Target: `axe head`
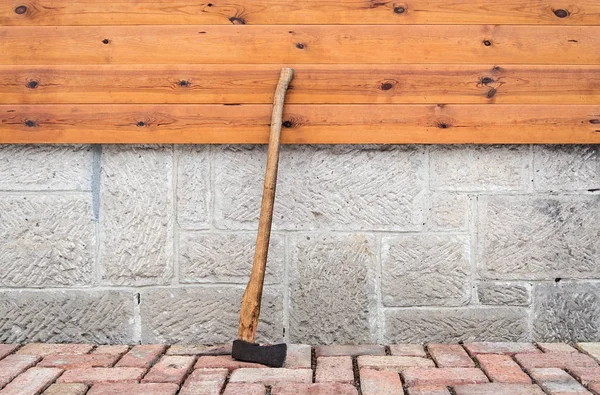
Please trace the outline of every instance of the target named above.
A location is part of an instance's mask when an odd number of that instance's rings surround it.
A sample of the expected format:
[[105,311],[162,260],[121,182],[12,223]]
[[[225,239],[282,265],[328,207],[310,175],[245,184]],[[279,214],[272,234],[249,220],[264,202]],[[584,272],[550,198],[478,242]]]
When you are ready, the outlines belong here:
[[283,367],[287,353],[287,344],[265,345],[261,345],[244,341],[237,339],[239,340],[234,340],[232,348],[232,356],[234,359],[246,362],[252,362],[274,367]]

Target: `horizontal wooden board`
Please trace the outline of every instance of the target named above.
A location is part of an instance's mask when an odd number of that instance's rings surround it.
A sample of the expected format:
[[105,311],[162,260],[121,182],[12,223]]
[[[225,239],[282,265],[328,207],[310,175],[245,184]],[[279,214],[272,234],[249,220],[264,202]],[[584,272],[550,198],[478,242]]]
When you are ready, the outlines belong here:
[[[320,103],[365,104],[445,103],[552,104],[600,104],[600,66],[460,65],[366,65],[293,65],[296,72],[286,99],[287,103],[310,104]],[[266,104],[271,103],[281,65],[99,65],[77,66],[0,66],[0,104],[150,103],[154,104],[175,103],[249,103]]]
[[449,63],[588,64],[596,65],[600,63],[600,27],[589,26],[421,25],[400,26],[374,25],[265,26],[223,25],[205,26],[186,25],[143,26],[44,27],[0,27],[0,64],[20,65],[81,64],[136,64],[227,63],[240,64],[375,63],[428,63],[445,64]]
[[[372,143],[396,144],[415,143],[600,143],[600,105],[317,105],[287,105],[284,114],[283,143],[321,144]],[[19,105],[15,106],[1,105],[0,110],[0,143],[266,143],[268,139],[271,105]]]
[[563,3],[550,0],[411,0],[398,2],[369,0],[239,0],[235,2],[219,0],[201,2],[158,0],[138,0],[134,1],[112,0],[32,0],[21,2],[10,0],[0,0],[0,25],[119,25],[142,24],[325,24],[567,24],[596,25],[600,23],[600,3],[596,0],[577,0],[573,2]]

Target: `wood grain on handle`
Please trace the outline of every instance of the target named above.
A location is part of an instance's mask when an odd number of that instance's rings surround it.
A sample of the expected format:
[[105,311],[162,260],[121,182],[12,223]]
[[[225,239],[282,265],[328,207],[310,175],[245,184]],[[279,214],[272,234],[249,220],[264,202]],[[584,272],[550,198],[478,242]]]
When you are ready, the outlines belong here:
[[259,319],[265,272],[269,245],[277,178],[280,141],[284,101],[288,86],[293,77],[294,70],[290,68],[282,68],[274,97],[265,178],[254,260],[251,275],[242,300],[238,338],[248,342],[254,342]]

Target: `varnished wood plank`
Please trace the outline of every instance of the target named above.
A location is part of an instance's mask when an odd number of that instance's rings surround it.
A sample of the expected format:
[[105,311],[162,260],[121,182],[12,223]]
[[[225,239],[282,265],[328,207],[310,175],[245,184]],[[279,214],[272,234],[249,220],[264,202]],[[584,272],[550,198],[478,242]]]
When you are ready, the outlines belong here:
[[[470,103],[475,104],[493,103],[504,104],[600,104],[600,66],[460,65],[373,65],[295,65],[296,75],[286,99],[288,103],[309,104],[319,103],[342,104]],[[0,104],[154,103],[245,103],[270,104],[281,65],[98,65],[76,66],[0,66]]]
[[221,26],[170,26],[19,27],[0,27],[0,64],[25,64],[36,65],[59,64],[135,64],[220,63],[246,64],[267,63],[271,64],[344,63],[479,63],[554,64],[600,64],[600,27],[588,26],[531,26],[449,25],[374,26],[370,25],[342,26],[327,25],[313,26],[245,26],[241,25]]
[[[600,143],[600,105],[318,105],[288,105],[284,113],[282,142],[312,144],[367,143],[440,143]],[[57,105],[13,106],[1,105],[0,110],[0,143],[266,143],[268,139],[271,105]]]
[[409,0],[397,2],[372,0],[305,0],[301,1],[285,0],[213,0],[201,2],[158,0],[139,0],[133,1],[111,0],[33,0],[18,2],[11,0],[0,0],[0,25],[118,25],[141,24],[227,24],[235,23],[256,24],[563,24],[596,25],[600,23],[600,3],[596,0],[582,0],[566,3],[549,0]]

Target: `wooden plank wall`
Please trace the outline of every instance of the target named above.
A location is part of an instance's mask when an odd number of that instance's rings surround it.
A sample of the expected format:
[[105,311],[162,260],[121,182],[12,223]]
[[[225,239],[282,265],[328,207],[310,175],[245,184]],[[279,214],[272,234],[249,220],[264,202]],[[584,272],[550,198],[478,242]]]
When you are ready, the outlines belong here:
[[280,67],[292,66],[297,70],[287,98],[282,143],[600,143],[600,0],[413,0],[400,1],[362,0],[212,0],[208,2],[156,0],[119,1],[115,0],[0,0],[0,143],[265,143],[269,133],[270,105]]

